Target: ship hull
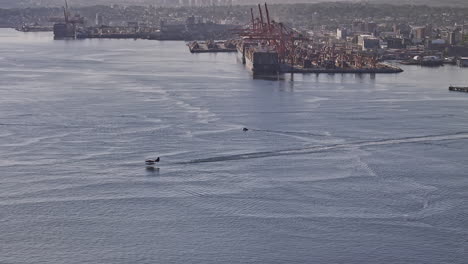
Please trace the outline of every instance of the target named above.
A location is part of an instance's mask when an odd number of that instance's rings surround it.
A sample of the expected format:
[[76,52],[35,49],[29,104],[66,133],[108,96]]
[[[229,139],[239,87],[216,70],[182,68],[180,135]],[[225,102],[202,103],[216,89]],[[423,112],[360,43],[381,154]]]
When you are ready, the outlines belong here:
[[279,64],[269,64],[253,63],[255,62],[247,57],[246,58],[246,62],[245,64],[248,69],[255,75],[275,75],[279,73]]
[[244,55],[241,54],[243,61],[248,69],[255,75],[275,75],[279,73],[280,66],[278,57],[278,53],[274,52],[262,51],[258,51],[253,48],[247,48]]
[[54,39],[61,39],[72,38],[76,38],[76,28],[74,24],[68,23],[58,23],[54,25],[53,29],[54,35]]

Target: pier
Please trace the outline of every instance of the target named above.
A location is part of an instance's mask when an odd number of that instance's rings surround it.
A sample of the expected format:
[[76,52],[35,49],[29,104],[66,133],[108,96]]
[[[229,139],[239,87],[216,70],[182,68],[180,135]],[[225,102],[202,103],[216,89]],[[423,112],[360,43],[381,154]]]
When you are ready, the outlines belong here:
[[213,41],[199,42],[195,41],[193,42],[188,44],[190,52],[193,53],[208,53],[229,52],[237,52],[237,50],[236,45],[232,42],[234,41]]
[[332,73],[330,74],[336,73],[341,74],[341,73],[364,74],[388,73],[389,74],[400,73],[404,71],[401,68],[391,65],[383,63],[377,63],[376,67],[368,68],[327,68],[313,67],[309,68],[297,67],[291,68],[293,67],[280,67],[280,72],[283,73]]

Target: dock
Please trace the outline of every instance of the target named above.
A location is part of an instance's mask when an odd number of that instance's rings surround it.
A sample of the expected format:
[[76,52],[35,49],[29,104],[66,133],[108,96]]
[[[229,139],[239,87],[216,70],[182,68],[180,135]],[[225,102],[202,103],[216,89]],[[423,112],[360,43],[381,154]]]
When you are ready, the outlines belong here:
[[450,91],[465,92],[468,93],[468,87],[462,87],[450,86],[449,88],[449,92]]
[[193,42],[188,44],[190,52],[193,53],[211,53],[230,52],[237,52],[237,49],[235,44],[230,41],[216,41],[199,42],[195,41]]
[[286,73],[327,73],[334,74],[332,73],[343,74],[349,73],[354,74],[377,74],[375,73],[383,74],[387,73],[388,74],[400,73],[404,71],[401,68],[393,66],[387,65],[383,65],[381,64],[374,68],[328,68],[330,69],[324,68],[296,68],[282,69],[281,72]]

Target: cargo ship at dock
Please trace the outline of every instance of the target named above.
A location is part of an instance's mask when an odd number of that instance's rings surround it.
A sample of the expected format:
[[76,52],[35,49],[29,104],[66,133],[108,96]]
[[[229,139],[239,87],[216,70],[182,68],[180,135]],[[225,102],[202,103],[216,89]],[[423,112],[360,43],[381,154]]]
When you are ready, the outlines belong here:
[[68,4],[67,0],[65,0],[65,6],[63,7],[63,11],[64,15],[63,20],[55,23],[53,27],[54,39],[75,39],[77,36],[77,25],[84,24],[84,18],[79,15],[76,15],[72,17],[70,13],[68,8]]
[[74,24],[68,23],[57,23],[53,25],[54,39],[72,39],[76,38],[76,28]]
[[270,48],[267,46],[259,46],[257,42],[253,42],[243,41],[237,47],[239,55],[240,54],[242,61],[251,72],[255,75],[275,75],[280,72],[280,68],[279,54],[275,50]]
[[391,65],[383,63],[379,63],[372,67],[348,67],[344,68],[340,67],[321,67],[315,64],[315,65],[310,64],[306,67],[295,64],[293,67],[291,64],[281,63],[279,53],[270,47],[266,46],[262,46],[255,42],[244,41],[238,45],[238,53],[246,67],[252,72],[254,76],[273,76],[286,73],[354,73],[358,74],[367,73],[399,73],[403,71],[401,68]]

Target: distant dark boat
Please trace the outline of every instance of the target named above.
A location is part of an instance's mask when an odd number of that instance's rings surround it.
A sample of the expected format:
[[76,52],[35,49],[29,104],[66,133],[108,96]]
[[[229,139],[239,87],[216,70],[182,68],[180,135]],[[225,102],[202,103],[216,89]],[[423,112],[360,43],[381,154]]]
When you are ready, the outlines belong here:
[[468,87],[450,86],[449,87],[449,91],[467,92],[468,94]]
[[53,31],[53,27],[48,26],[32,25],[24,25],[20,27],[17,27],[16,29],[17,31],[26,32],[44,32]]

